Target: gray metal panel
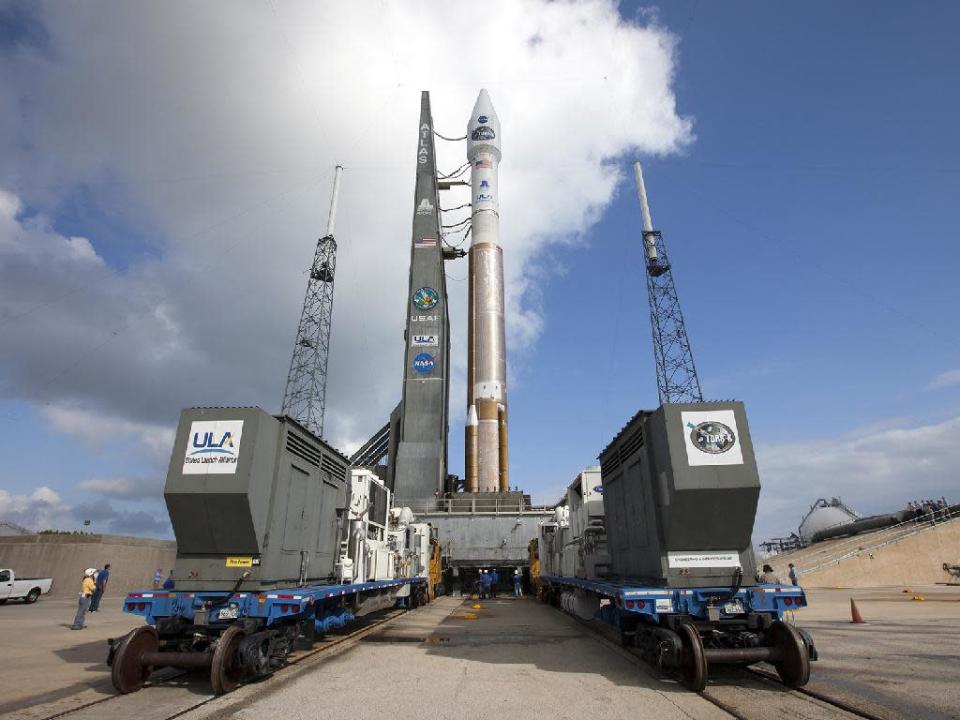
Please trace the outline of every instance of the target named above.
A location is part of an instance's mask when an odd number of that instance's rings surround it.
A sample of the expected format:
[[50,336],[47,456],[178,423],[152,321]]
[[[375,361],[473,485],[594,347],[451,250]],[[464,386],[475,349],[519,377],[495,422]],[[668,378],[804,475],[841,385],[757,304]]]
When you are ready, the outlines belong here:
[[[680,587],[723,585],[732,579],[734,570],[728,567],[670,567],[669,553],[704,553],[727,551],[737,553],[745,577],[751,578],[755,571],[751,540],[760,486],[752,442],[742,402],[736,402],[669,404],[654,412],[640,411],[601,454],[608,542],[613,570],[617,575]],[[743,462],[719,465],[691,464],[686,438],[691,429],[683,427],[683,412],[701,413],[730,410],[735,420],[738,447]]]
[[[449,391],[449,322],[440,230],[439,198],[437,185],[433,127],[428,92],[423,92],[421,102],[421,114],[418,135],[416,185],[415,189],[409,287],[406,305],[407,319],[405,335],[404,376],[402,411],[392,484],[396,494],[409,498],[431,498],[438,491],[443,491],[447,472],[447,446]],[[417,292],[429,287],[437,293],[436,303],[428,308],[417,302]],[[415,359],[422,354],[432,357],[433,367],[422,373],[415,365]],[[427,338],[434,338],[435,344],[416,344]]]
[[[232,588],[244,571],[251,573],[241,587],[246,590],[296,584],[302,575],[306,581],[332,578],[340,537],[339,518],[346,501],[347,459],[290,418],[275,418],[257,408],[184,409],[179,426],[164,493],[179,548],[175,573],[179,590],[224,590]],[[194,421],[243,421],[235,472],[223,474],[184,474],[184,460]],[[226,557],[254,558],[258,564],[251,567],[227,567]]]
[[436,531],[449,567],[517,566],[525,566],[529,564],[528,546],[531,539],[537,537],[539,524],[552,518],[552,511],[497,514],[460,515],[444,513],[417,513],[417,521],[429,523]]
[[[272,472],[280,428],[271,416],[256,408],[200,408],[184,410],[181,415],[168,472],[164,494],[179,548],[188,548],[190,553],[233,554],[258,554],[262,552],[267,529],[266,516],[270,500],[270,483],[257,482],[257,478]],[[243,421],[243,430],[235,472],[230,474],[182,474],[192,422],[238,420]]]

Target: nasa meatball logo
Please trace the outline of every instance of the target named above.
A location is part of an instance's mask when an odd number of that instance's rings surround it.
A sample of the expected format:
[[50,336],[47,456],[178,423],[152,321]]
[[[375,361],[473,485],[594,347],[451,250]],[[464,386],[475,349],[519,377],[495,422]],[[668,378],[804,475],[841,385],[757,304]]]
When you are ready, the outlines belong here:
[[494,131],[491,127],[483,125],[485,126],[480,126],[474,129],[471,135],[471,139],[474,141],[480,141],[493,140],[496,136]]
[[414,369],[421,374],[426,374],[432,371],[435,365],[435,360],[434,356],[428,353],[419,353],[414,359],[412,364]]
[[732,429],[723,423],[715,421],[706,421],[696,425],[688,422],[687,424],[690,429],[690,438],[694,446],[702,452],[713,455],[721,454],[730,450],[736,444],[736,436]]
[[412,298],[413,305],[422,310],[428,310],[436,306],[439,300],[439,295],[435,289],[428,287],[422,287],[415,292]]

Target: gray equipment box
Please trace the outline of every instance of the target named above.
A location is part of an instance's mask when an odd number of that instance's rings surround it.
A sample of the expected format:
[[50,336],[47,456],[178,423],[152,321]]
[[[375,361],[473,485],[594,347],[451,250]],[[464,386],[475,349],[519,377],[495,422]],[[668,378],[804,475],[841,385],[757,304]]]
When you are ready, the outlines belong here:
[[760,487],[759,478],[744,407],[740,401],[687,404],[665,404],[655,411],[639,411],[600,455],[608,547],[613,573],[621,578],[678,588],[731,585],[739,567],[748,583],[754,581],[755,565],[751,541]]
[[164,492],[177,543],[176,590],[231,590],[246,571],[250,574],[238,587],[247,591],[305,584],[332,579],[339,552],[342,518],[346,507],[348,459],[288,417],[274,417],[258,408],[195,408],[182,411]]

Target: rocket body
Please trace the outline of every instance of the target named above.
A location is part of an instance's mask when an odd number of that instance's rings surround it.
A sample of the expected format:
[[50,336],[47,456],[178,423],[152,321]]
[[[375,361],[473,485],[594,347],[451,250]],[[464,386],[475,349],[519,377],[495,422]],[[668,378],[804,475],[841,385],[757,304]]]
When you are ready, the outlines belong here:
[[475,436],[469,428],[466,450],[466,487],[471,492],[505,492],[510,488],[507,458],[507,403],[503,265],[499,223],[498,167],[501,159],[500,123],[486,90],[481,90],[467,128],[467,157],[471,167],[472,217],[472,236],[469,258],[468,374],[467,383],[468,428],[476,427]]

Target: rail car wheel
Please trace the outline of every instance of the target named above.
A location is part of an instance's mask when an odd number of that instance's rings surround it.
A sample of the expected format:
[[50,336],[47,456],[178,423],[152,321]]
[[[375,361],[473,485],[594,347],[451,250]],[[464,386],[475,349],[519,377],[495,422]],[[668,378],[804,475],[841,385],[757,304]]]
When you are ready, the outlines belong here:
[[684,686],[695,692],[701,692],[705,688],[708,674],[707,663],[704,653],[701,637],[696,629],[691,624],[682,624],[678,630],[682,646],[681,662],[679,667],[681,680]]
[[235,689],[243,678],[244,670],[239,651],[245,634],[239,626],[233,625],[221,635],[214,652],[211,668],[211,685],[216,696],[228,693]]
[[113,655],[113,660],[111,666],[111,681],[116,690],[123,694],[131,693],[140,690],[153,671],[153,666],[145,666],[142,662],[142,658],[145,653],[159,651],[159,636],[154,626],[143,626],[133,630],[120,640],[119,645]]
[[783,683],[788,687],[797,688],[804,686],[809,680],[810,670],[808,650],[799,632],[792,626],[781,621],[775,621],[771,626],[770,635],[773,644],[781,650],[781,660],[774,665]]

